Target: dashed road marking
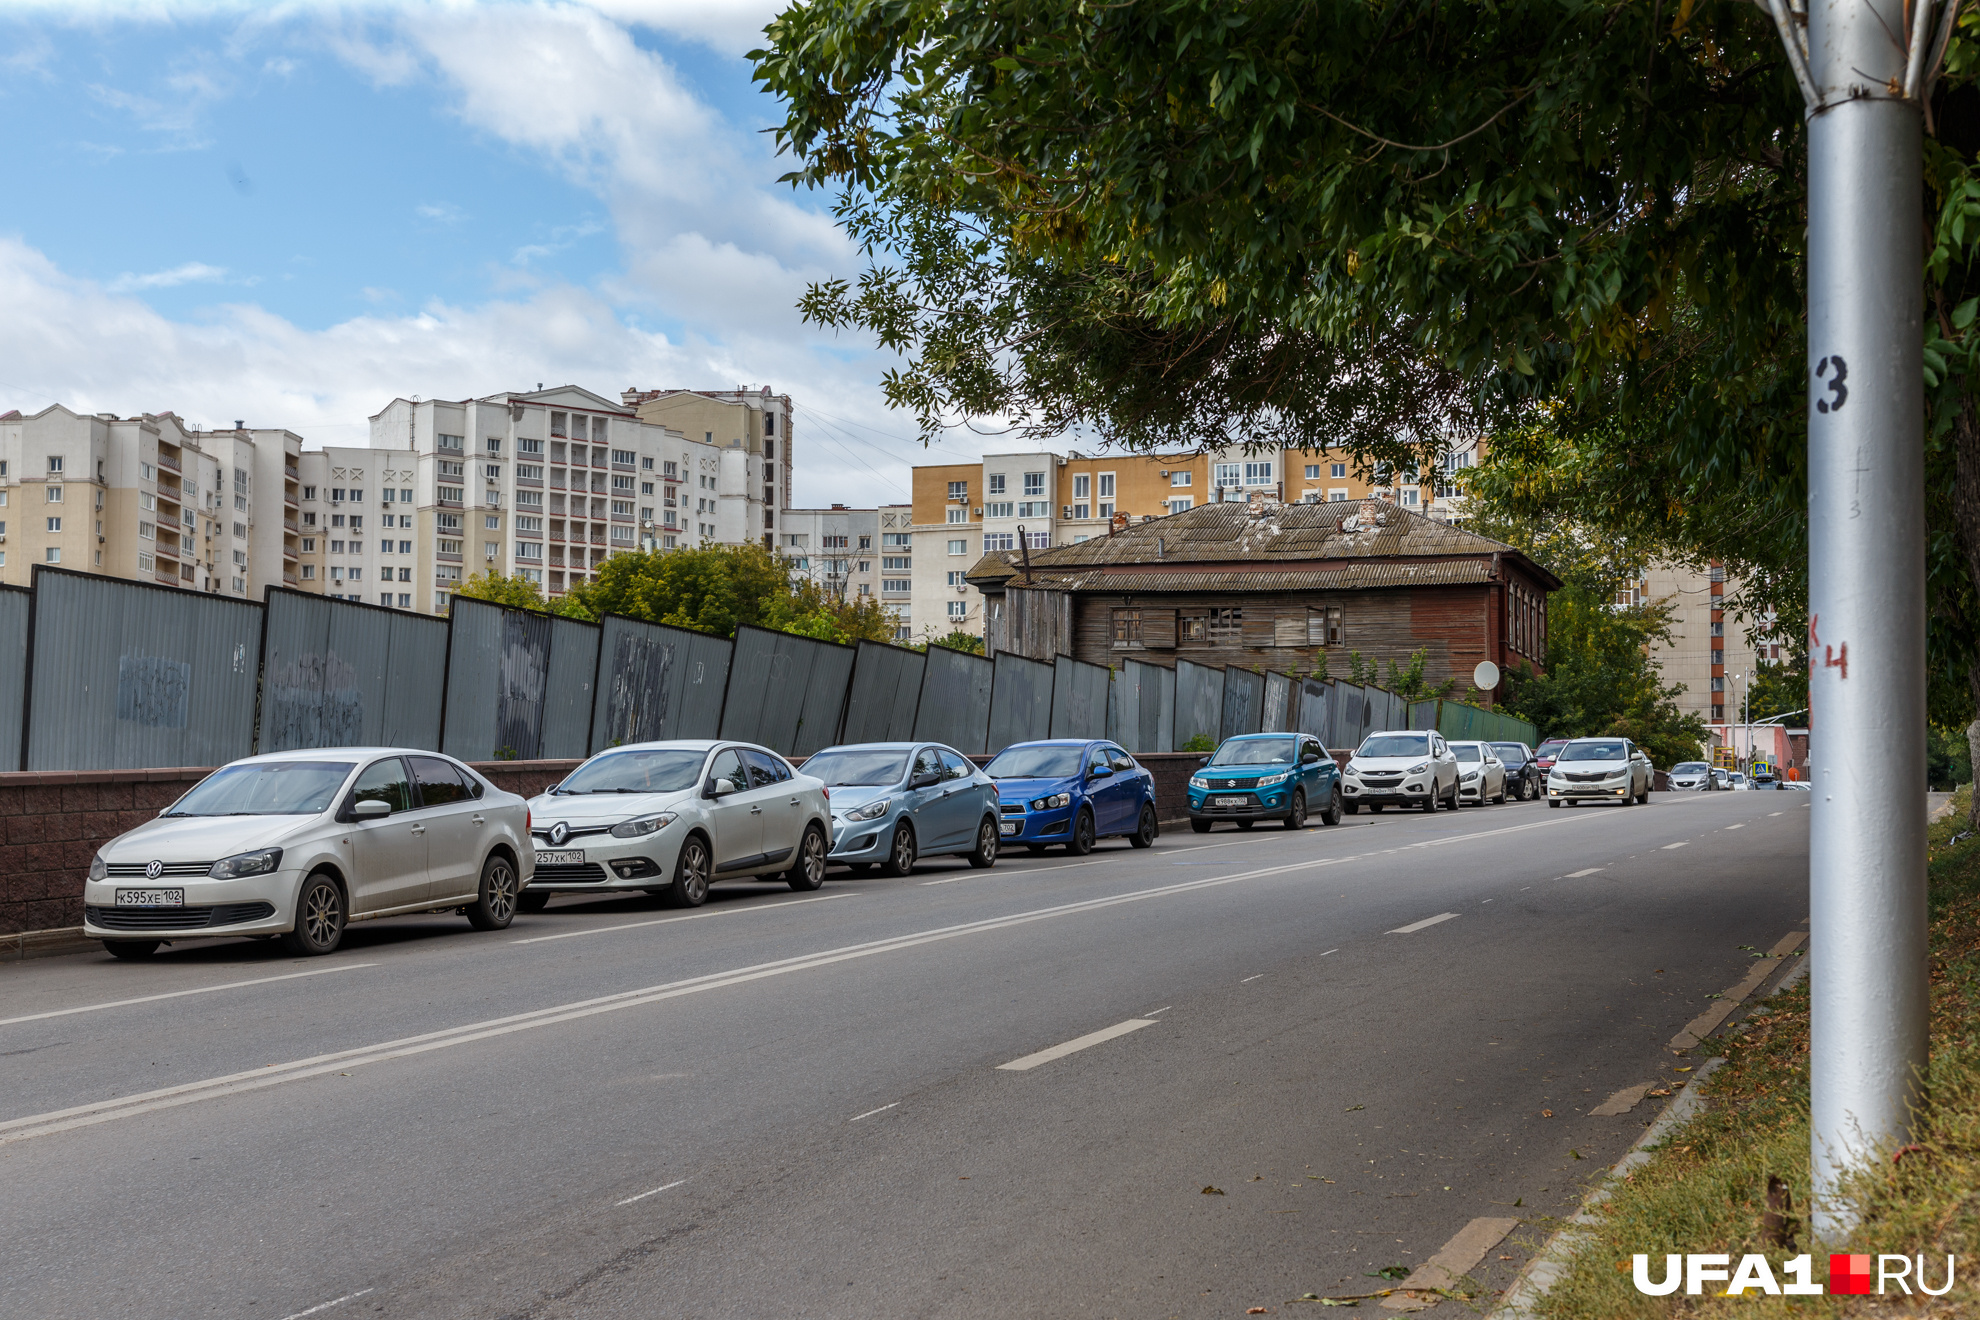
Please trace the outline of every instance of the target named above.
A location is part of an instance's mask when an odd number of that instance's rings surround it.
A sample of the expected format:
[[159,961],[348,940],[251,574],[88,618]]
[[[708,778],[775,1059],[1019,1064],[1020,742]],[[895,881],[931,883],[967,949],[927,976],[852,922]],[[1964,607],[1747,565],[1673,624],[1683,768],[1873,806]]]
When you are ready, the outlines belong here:
[[682,1179],[627,1198],[616,1203],[615,1207],[623,1207],[684,1184],[686,1180]]
[[375,1290],[371,1288],[366,1288],[311,1307],[284,1318],[284,1320],[301,1320],[305,1317],[312,1316],[369,1294]]
[[1157,1023],[1151,1019],[1137,1017],[997,1066],[998,1070],[1015,1071],[1026,1071]]
[[512,944],[521,945],[572,938],[580,936],[616,932],[684,921],[781,909],[786,907],[856,896],[850,892],[763,904],[730,906],[679,916],[590,928],[513,940]]
[[1387,932],[1393,934],[1403,934],[1414,933],[1427,928],[1458,917],[1459,914],[1446,912]]
[[1688,846],[1688,841],[1680,841],[1665,845],[1661,850],[1672,850]]
[[898,1106],[899,1102],[892,1102],[849,1119],[848,1122],[857,1122],[884,1112]]
[[0,1019],[0,1026],[127,1006],[181,997],[378,966],[380,964],[368,962],[342,965],[164,993]]
[[1571,873],[1562,878],[1580,878],[1595,874],[1605,869],[1604,867],[1590,867]]

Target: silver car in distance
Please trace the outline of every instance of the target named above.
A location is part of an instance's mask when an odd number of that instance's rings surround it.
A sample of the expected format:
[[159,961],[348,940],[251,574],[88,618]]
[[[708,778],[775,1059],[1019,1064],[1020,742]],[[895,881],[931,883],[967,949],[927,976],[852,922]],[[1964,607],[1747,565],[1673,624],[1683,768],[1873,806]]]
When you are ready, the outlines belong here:
[[239,760],[212,773],[154,819],[107,842],[92,861],[85,889],[85,933],[120,958],[145,958],[171,939],[227,935],[276,936],[297,955],[328,954],[338,946],[349,921],[459,908],[477,930],[507,927],[532,873],[527,806],[522,798],[496,788],[462,763],[436,753],[394,748],[339,748],[277,753]]
[[1614,737],[1575,738],[1558,750],[1547,781],[1547,798],[1550,809],[1559,807],[1564,800],[1571,808],[1580,801],[1608,801],[1626,805],[1648,802],[1654,781],[1654,771],[1647,757],[1630,739]]
[[648,891],[673,906],[695,907],[706,901],[711,883],[739,879],[783,878],[793,890],[815,890],[823,883],[832,827],[824,785],[764,747],[730,741],[678,740],[625,745],[589,758],[563,781],[530,801],[536,853],[536,875],[522,902],[524,911],[540,911],[552,892]]

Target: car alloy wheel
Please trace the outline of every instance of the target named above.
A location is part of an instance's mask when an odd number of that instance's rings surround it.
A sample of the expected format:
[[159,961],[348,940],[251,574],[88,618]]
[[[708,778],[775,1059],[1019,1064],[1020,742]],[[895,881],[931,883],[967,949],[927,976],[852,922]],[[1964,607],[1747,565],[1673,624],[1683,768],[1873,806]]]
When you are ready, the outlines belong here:
[[514,866],[501,854],[492,854],[484,863],[476,902],[467,908],[469,923],[477,930],[499,930],[508,927],[515,913],[517,898],[517,878]]
[[1071,840],[1067,845],[1069,852],[1079,856],[1089,854],[1095,846],[1095,832],[1093,818],[1090,810],[1082,806],[1075,823]]
[[821,887],[826,876],[827,852],[823,834],[819,827],[814,824],[807,828],[800,845],[797,864],[785,873],[784,878],[791,889],[802,892],[815,890]]
[[997,822],[986,817],[979,826],[975,849],[966,855],[970,865],[977,869],[986,869],[995,865],[1000,848],[1001,838]]
[[340,942],[346,924],[342,890],[330,876],[318,872],[306,880],[298,896],[294,929],[283,936],[283,942],[290,952],[304,956],[318,956],[333,952]]
[[663,900],[672,906],[683,907],[696,907],[704,904],[708,896],[710,865],[708,846],[699,834],[691,835],[683,842],[677,861],[674,881],[662,893]]
[[1330,826],[1338,825],[1343,813],[1343,801],[1340,788],[1337,783],[1331,793],[1328,806],[1322,810],[1321,817],[1323,824]]
[[891,877],[905,877],[913,872],[918,856],[918,851],[912,827],[903,820],[898,826],[891,842],[887,861],[883,865],[883,873]]
[[1284,827],[1289,830],[1302,829],[1306,822],[1307,809],[1305,796],[1303,790],[1295,790]]
[[1129,838],[1131,846],[1138,848],[1146,848],[1152,846],[1158,835],[1159,829],[1153,805],[1144,803],[1136,830]]

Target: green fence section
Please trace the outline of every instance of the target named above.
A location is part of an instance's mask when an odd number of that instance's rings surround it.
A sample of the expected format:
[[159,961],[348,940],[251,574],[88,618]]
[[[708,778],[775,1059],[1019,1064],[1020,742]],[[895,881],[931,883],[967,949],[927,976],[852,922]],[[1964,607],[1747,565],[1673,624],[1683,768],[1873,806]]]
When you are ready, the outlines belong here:
[[1527,721],[1497,712],[1455,701],[1435,699],[1411,703],[1409,726],[1414,729],[1435,729],[1449,739],[1487,741],[1521,742],[1531,747],[1538,742],[1536,726]]

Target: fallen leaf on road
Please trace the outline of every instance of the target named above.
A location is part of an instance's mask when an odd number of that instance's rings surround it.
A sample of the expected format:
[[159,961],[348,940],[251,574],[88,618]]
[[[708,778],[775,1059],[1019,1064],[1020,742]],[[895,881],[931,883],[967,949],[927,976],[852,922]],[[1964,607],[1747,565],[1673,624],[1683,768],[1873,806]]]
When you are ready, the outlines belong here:
[[1365,1105],[1358,1104],[1347,1108],[1342,1112],[1353,1112],[1365,1109]]
[[1577,1150],[1571,1149],[1569,1153],[1572,1158],[1576,1160],[1581,1160],[1585,1158]]
[[1401,1265],[1390,1265],[1373,1272],[1367,1272],[1365,1277],[1378,1277],[1393,1281],[1401,1280],[1409,1275],[1410,1271],[1409,1267]]
[[1686,1066],[1684,1067],[1674,1068],[1674,1071],[1682,1073],[1686,1073],[1693,1070],[1692,1066]]
[[1262,1175],[1254,1175],[1253,1178],[1246,1180],[1250,1182],[1262,1181],[1263,1179]]
[[1217,1195],[1222,1196],[1227,1194],[1224,1191],[1211,1185],[1206,1185],[1202,1190],[1201,1194],[1206,1195]]
[[1670,1088],[1663,1088],[1650,1091],[1646,1094],[1653,1097],[1668,1097],[1672,1093]]
[[1246,1315],[1252,1315],[1269,1314],[1268,1308],[1262,1307],[1255,1307],[1247,1309]]
[[1540,1116],[1544,1118],[1550,1118],[1554,1117],[1552,1109],[1544,1109],[1540,1111]]

